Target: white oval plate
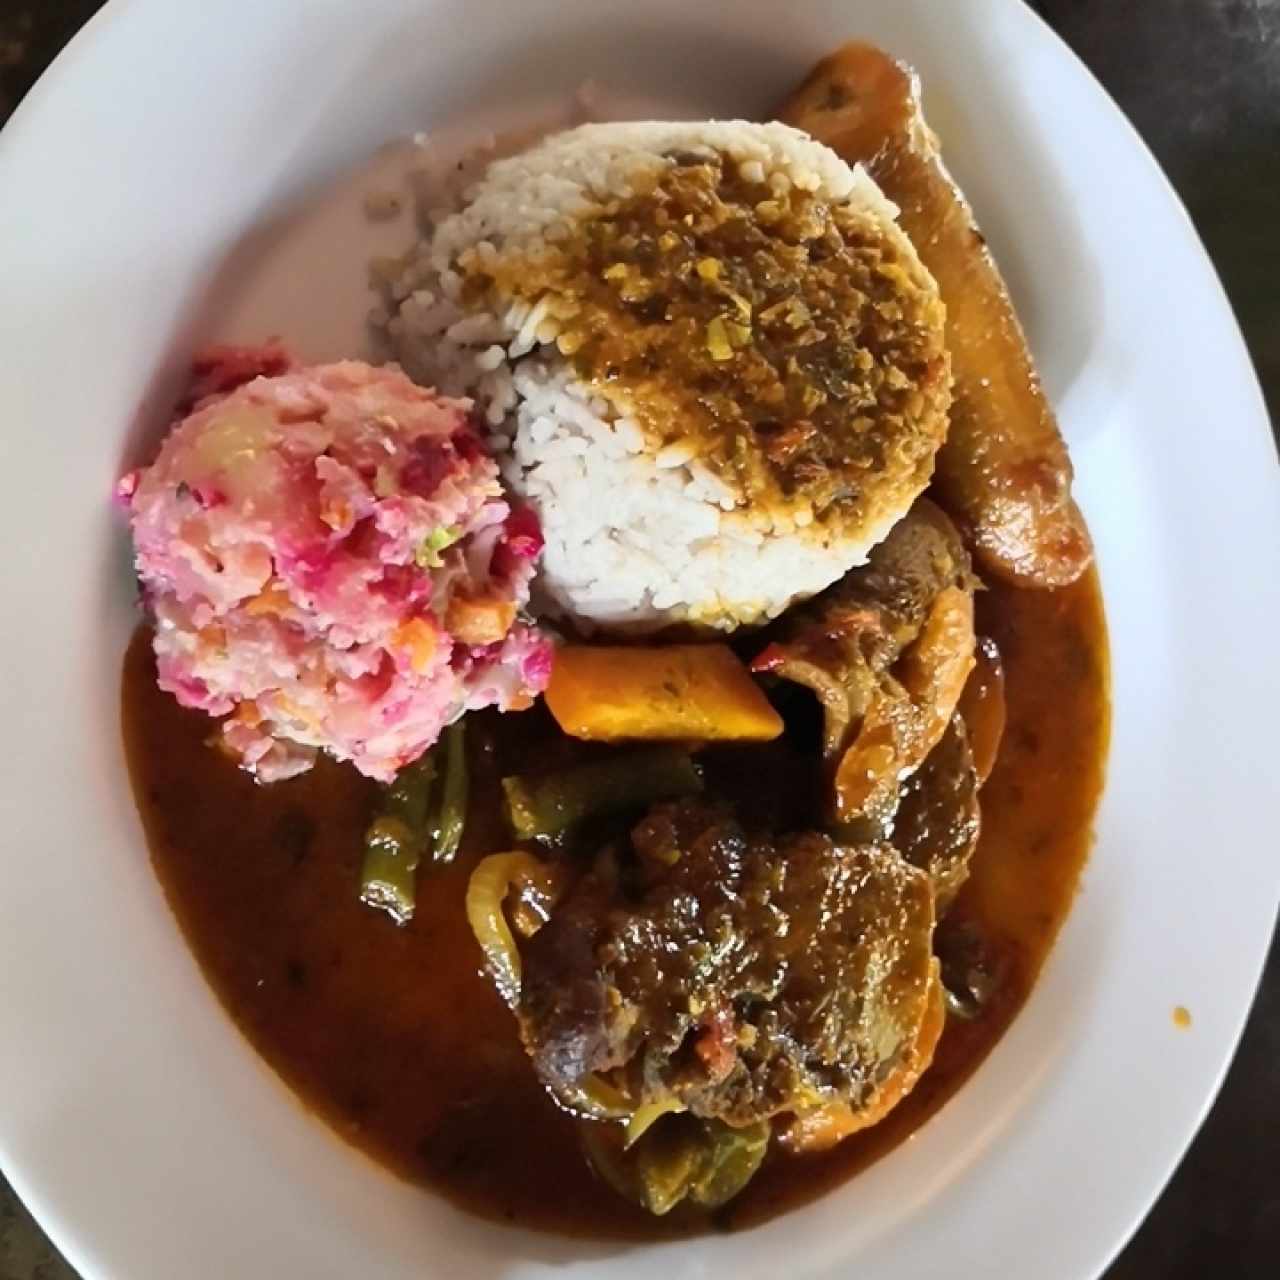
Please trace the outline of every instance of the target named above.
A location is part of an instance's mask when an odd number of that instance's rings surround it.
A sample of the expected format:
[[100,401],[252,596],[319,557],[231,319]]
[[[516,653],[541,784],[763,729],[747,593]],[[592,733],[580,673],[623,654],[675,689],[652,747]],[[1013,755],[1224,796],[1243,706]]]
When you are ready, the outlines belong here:
[[[584,1276],[1018,1276],[1070,1280],[1096,1275],[1139,1220],[1187,1144],[1219,1082],[1249,1005],[1277,906],[1272,729],[1280,704],[1273,650],[1280,576],[1280,493],[1261,398],[1216,279],[1176,199],[1120,114],[1066,49],[1017,0],[817,0],[780,6],[764,0],[535,0],[519,5],[483,0],[115,0],[70,46],[0,136],[0,580],[3,584],[3,860],[0,876],[0,1155],[7,1175],[86,1278],[529,1276],[561,1264]],[[1082,894],[1029,1006],[972,1082],[915,1139],[837,1193],[751,1233],[652,1248],[561,1240],[483,1224],[380,1171],[305,1113],[235,1032],[200,977],[152,877],[123,766],[118,727],[118,663],[132,620],[126,541],[107,497],[124,458],[160,423],[192,344],[210,334],[209,299],[253,259],[251,232],[390,138],[472,113],[565,97],[587,76],[682,114],[762,115],[831,47],[857,34],[874,38],[920,67],[929,110],[1011,281],[1075,454],[1082,502],[1096,535],[1113,639],[1115,714],[1110,781]],[[307,270],[282,280],[281,315],[307,310]],[[310,271],[333,275],[343,247],[315,245]],[[1191,1009],[1192,1029],[1174,1028],[1173,1005]]]

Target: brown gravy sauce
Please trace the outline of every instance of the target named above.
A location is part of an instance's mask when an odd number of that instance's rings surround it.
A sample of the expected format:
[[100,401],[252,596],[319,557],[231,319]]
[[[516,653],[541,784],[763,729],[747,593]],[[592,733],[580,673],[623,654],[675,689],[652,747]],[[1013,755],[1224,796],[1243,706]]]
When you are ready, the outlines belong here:
[[793,188],[778,196],[766,180],[745,180],[726,156],[675,154],[670,167],[578,227],[574,236],[538,253],[462,254],[467,290],[498,314],[516,297],[531,303],[551,296],[563,314],[558,345],[584,383],[638,420],[654,445],[684,444],[729,487],[751,497],[753,510],[810,511],[818,521],[859,530],[880,520],[871,513],[884,490],[908,486],[934,450],[950,374],[942,343],[943,311],[908,245],[887,235],[875,215]]
[[996,768],[982,792],[983,830],[971,877],[951,915],[972,922],[1005,956],[1004,980],[978,1020],[949,1020],[933,1066],[890,1118],[823,1155],[798,1158],[774,1155],[740,1197],[712,1216],[680,1213],[657,1220],[624,1201],[591,1174],[573,1127],[536,1083],[508,1011],[479,972],[480,955],[462,911],[466,878],[479,855],[506,846],[495,783],[547,732],[542,715],[471,718],[472,802],[464,851],[452,867],[420,877],[417,915],[405,929],[357,902],[361,843],[374,788],[352,769],[323,760],[308,776],[263,788],[205,745],[212,723],[156,689],[148,632],[140,628],[125,657],[122,685],[123,736],[154,865],[174,912],[213,989],[245,1035],[305,1103],[345,1138],[400,1174],[485,1217],[550,1231],[601,1237],[654,1238],[751,1225],[830,1190],[886,1153],[929,1119],[978,1066],[1021,1007],[1071,903],[1091,839],[1091,821],[1102,783],[1108,735],[1108,646],[1097,578],[1092,571],[1074,586],[1049,594],[994,587],[979,596],[979,628],[997,640],[1006,668],[1009,722]]

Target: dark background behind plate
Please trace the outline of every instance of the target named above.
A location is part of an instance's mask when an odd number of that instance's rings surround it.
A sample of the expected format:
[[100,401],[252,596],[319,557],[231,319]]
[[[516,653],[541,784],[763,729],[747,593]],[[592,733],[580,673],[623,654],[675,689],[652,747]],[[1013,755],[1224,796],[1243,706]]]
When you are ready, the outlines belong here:
[[[1280,0],[1032,0],[1033,6],[1088,64],[1143,135],[1182,197],[1226,286],[1262,381],[1273,423],[1280,417]],[[1107,1275],[1107,1280],[1262,1280],[1280,1275],[1280,948],[1274,942],[1265,977],[1237,1057],[1207,1122],[1148,1219]],[[100,0],[0,0],[0,123],[66,42],[100,6]],[[0,1280],[76,1280],[75,1273],[59,1257],[0,1178]],[[1263,640],[1258,659],[1275,660],[1274,645]]]

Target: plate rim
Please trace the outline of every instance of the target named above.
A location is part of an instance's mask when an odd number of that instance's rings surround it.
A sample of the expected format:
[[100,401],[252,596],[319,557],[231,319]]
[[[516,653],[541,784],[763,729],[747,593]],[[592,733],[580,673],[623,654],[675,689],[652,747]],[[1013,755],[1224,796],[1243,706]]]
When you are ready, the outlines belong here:
[[[1239,324],[1213,260],[1209,256],[1183,202],[1142,136],[1076,53],[1025,0],[1001,0],[1024,11],[1101,97],[1108,105],[1112,128],[1121,123],[1130,149],[1135,142],[1149,172],[1158,177],[1165,203],[1173,202],[1193,246],[1212,276],[1219,313],[1224,310],[1235,358],[1244,376],[1234,380],[1240,393],[1253,401],[1249,414],[1271,438],[1265,400]],[[37,129],[46,99],[69,82],[81,60],[91,56],[109,25],[130,10],[145,9],[150,0],[110,0],[81,28],[18,105],[0,134],[0,174],[4,173],[14,138],[28,130]],[[1266,938],[1257,949],[1256,963],[1247,998],[1239,1000],[1240,1012],[1228,1037],[1223,1037],[1214,1076],[1203,1095],[1193,1124],[1178,1138],[1177,1151],[1160,1182],[1145,1191],[1142,1208],[1126,1234],[1115,1242],[1099,1271],[1118,1255],[1158,1198],[1217,1097],[1256,998],[1271,937]],[[24,1169],[6,1159],[4,1135],[0,1130],[0,1161],[12,1185],[66,1256],[86,1277],[96,1273],[92,1247],[82,1248],[74,1224],[64,1222],[49,1197],[42,1196]],[[1275,885],[1278,908],[1280,904],[1280,872]]]

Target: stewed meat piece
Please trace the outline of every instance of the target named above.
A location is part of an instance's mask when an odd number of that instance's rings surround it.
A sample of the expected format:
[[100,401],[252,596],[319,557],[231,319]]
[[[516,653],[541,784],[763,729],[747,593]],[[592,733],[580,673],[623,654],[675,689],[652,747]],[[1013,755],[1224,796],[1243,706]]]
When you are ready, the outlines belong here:
[[540,1078],[566,1106],[577,1106],[594,1081],[606,1080],[635,1107],[657,1103],[741,1127],[786,1110],[807,1110],[829,1101],[866,1102],[914,1043],[927,1010],[934,908],[930,878],[887,844],[837,844],[824,834],[804,833],[777,838],[749,835],[721,805],[685,801],[658,805],[633,829],[629,859],[612,851],[563,896],[546,924],[522,948],[524,974],[518,1006],[522,1035]]
[[824,751],[832,776],[834,817],[845,823],[861,819],[887,823],[898,801],[898,782],[919,766],[945,732],[974,663],[973,593],[976,585],[967,552],[953,523],[930,501],[921,498],[872,553],[868,562],[782,621],[752,667],[812,689],[824,710]]
[[944,912],[967,877],[970,858],[976,846],[980,827],[978,778],[964,721],[957,713],[938,744],[915,773],[902,784],[899,806],[893,822],[893,844],[908,861],[926,871],[933,883],[939,916]]

